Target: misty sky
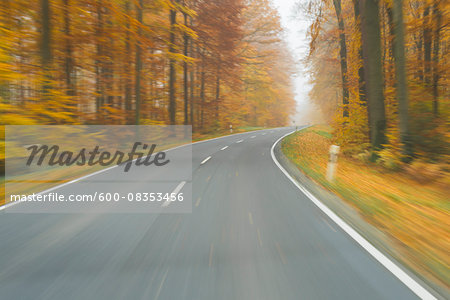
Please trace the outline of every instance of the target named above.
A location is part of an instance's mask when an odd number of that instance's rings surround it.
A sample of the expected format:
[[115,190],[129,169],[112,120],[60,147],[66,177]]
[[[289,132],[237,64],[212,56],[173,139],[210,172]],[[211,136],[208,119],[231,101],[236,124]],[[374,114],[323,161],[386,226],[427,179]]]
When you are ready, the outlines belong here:
[[304,67],[299,60],[305,57],[308,50],[308,42],[306,35],[308,24],[307,20],[303,19],[299,13],[296,13],[296,3],[297,3],[303,0],[271,0],[275,8],[277,8],[281,17],[282,25],[285,29],[286,35],[286,41],[294,58],[298,61],[297,68],[297,73],[293,80],[295,85],[295,89],[297,105],[297,114],[294,118],[298,124],[300,124],[307,119],[307,112],[310,106],[308,99],[308,93],[310,89],[310,85],[308,83],[308,76],[305,72]]

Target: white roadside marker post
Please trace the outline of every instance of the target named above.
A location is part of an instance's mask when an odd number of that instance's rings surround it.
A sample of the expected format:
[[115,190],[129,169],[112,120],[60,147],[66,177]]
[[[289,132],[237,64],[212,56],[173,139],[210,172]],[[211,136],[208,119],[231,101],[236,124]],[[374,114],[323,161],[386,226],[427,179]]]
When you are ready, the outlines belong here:
[[340,148],[339,146],[335,145],[331,145],[330,148],[329,153],[330,155],[328,164],[327,169],[327,175],[326,173],[327,180],[331,182],[334,181],[335,172],[337,163],[337,159]]
[[230,133],[233,133],[232,125],[230,124],[229,128],[230,126]]

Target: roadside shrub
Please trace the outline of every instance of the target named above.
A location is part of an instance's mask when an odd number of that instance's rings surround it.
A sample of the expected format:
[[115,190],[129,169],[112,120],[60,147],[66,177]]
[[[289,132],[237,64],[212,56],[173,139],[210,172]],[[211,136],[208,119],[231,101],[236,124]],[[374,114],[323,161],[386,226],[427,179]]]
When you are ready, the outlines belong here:
[[358,153],[357,155],[354,155],[354,159],[355,158],[360,161],[366,164],[370,163],[371,161],[372,153],[367,150],[363,151],[365,152]]
[[445,116],[441,116],[441,118],[437,118],[434,116],[428,103],[418,102],[413,104],[410,123],[411,127],[412,141],[416,151],[420,155],[432,161],[440,160],[441,157],[450,154],[449,129],[449,124],[445,122]]
[[402,156],[397,149],[387,146],[387,147],[383,149],[377,153],[378,155],[377,163],[389,170],[393,171],[397,171],[401,169],[402,165]]

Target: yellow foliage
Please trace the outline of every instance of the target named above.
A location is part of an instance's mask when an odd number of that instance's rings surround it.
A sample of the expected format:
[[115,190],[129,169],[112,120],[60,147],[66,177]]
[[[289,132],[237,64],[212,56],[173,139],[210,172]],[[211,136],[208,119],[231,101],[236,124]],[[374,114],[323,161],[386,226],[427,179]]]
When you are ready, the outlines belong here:
[[[450,225],[448,201],[448,191],[450,187],[450,169],[439,165],[422,162],[416,162],[400,171],[394,172],[379,168],[374,164],[365,164],[346,156],[339,156],[335,184],[330,184],[325,177],[328,160],[328,150],[333,140],[325,136],[323,132],[332,132],[325,127],[315,126],[287,138],[283,145],[283,152],[292,160],[308,175],[318,182],[339,195],[346,201],[358,210],[365,219],[387,234],[391,238],[392,246],[402,260],[420,273],[447,286],[450,281],[448,270],[450,266],[450,254],[447,249],[450,244]],[[398,162],[398,158],[393,148],[388,148],[383,151],[382,157]]]

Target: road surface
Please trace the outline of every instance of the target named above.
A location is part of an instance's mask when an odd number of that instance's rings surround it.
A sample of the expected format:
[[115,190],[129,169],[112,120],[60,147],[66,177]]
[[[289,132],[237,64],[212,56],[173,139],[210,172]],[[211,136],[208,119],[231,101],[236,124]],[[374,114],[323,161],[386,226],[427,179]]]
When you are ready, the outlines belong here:
[[[0,212],[0,299],[6,299],[375,299],[417,299],[409,289],[329,219],[284,175],[271,158],[271,148],[274,142],[293,128],[281,128],[229,136],[193,145],[193,192],[192,214],[75,214],[14,214]],[[58,192],[63,194],[66,189],[77,189],[79,182],[61,188]],[[105,172],[97,175],[100,179],[109,175]]]

